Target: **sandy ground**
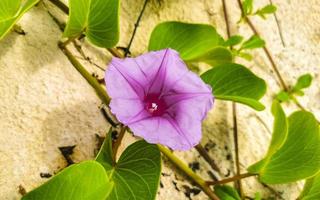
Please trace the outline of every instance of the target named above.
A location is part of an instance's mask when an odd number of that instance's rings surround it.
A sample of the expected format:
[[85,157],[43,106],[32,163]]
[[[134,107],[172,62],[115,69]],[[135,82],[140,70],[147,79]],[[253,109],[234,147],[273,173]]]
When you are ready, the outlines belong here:
[[[65,16],[47,2],[45,7],[42,3],[34,8],[20,20],[19,24],[27,34],[23,36],[13,32],[0,42],[0,128],[1,132],[0,143],[0,200],[15,200],[21,198],[18,189],[20,185],[29,191],[47,180],[39,176],[41,172],[53,174],[67,165],[58,149],[58,146],[77,145],[72,157],[76,162],[93,158],[97,142],[95,134],[103,136],[109,127],[98,109],[100,102],[93,90],[69,62],[56,45],[61,36],[61,32],[48,13],[48,9],[61,20],[65,20]],[[292,0],[285,1],[273,0],[278,6],[278,15],[284,37],[285,47],[281,42],[275,21],[272,16],[266,21],[256,18],[252,19],[267,42],[286,82],[292,84],[301,73],[310,72],[314,77],[314,83],[301,100],[302,104],[320,119],[320,72],[319,68],[320,62],[320,1],[314,0],[306,1]],[[243,172],[247,166],[263,157],[271,137],[272,116],[269,110],[272,98],[280,88],[263,50],[253,51],[254,61],[246,65],[268,82],[268,93],[262,100],[268,108],[262,112],[255,112],[251,109],[242,105],[238,105],[238,120],[240,143],[240,159]],[[168,20],[177,20],[187,22],[207,23],[215,26],[222,35],[226,35],[221,0],[162,0],[160,6],[157,0],[152,0],[147,7],[132,45],[132,55],[138,55],[146,51],[150,33],[157,23]],[[203,126],[204,134],[202,144],[209,147],[209,152],[221,170],[223,175],[232,176],[234,169],[233,165],[234,151],[232,136],[231,103],[216,101],[215,107],[210,113]],[[174,199],[186,199],[203,200],[207,198],[203,191],[196,195],[192,193],[188,198],[188,190],[195,188],[164,159],[163,173],[157,199],[161,200]],[[120,46],[126,46],[134,27],[134,23],[142,7],[143,0],[123,0],[121,4],[121,35]],[[246,25],[236,25],[240,15],[236,0],[227,0],[228,8],[233,27],[232,34],[240,33],[248,37],[253,33]],[[194,150],[176,153],[188,163],[201,164],[196,172],[208,180],[210,167]],[[84,43],[83,47],[86,54],[99,66],[105,67],[111,57],[109,53]],[[261,192],[266,198],[271,193],[253,178],[249,178],[243,181],[246,195],[253,196],[255,192]],[[297,184],[272,186],[277,190],[283,192],[283,198],[290,200],[296,198],[302,187],[302,183]],[[102,75],[102,71],[88,62],[82,61],[92,72]],[[268,4],[269,0],[256,0],[256,6]],[[297,108],[293,105],[285,105],[288,114]],[[201,64],[202,72],[208,67]],[[124,146],[133,140],[127,139]]]

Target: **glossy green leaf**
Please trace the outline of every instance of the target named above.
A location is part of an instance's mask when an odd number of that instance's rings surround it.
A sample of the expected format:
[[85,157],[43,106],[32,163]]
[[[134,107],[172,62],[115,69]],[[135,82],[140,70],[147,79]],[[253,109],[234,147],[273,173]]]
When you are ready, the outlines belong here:
[[204,81],[211,86],[213,90],[213,94],[216,99],[229,100],[245,104],[257,110],[262,110],[265,108],[258,100],[265,94],[266,90],[266,85],[264,80],[258,77],[254,74],[248,69],[242,65],[229,63],[230,64],[223,64],[211,69],[204,73],[201,77]]
[[212,65],[213,64],[224,62],[232,62],[232,54],[227,48],[223,47],[224,43],[223,39],[212,26],[203,24],[194,24],[178,22],[165,22],[157,25],[153,31],[150,38],[148,49],[149,51],[160,50],[166,48],[170,48],[174,49],[179,52],[182,59],[187,62],[194,61],[205,62]]
[[107,134],[109,135],[106,139],[98,155],[96,160],[102,164],[109,175],[110,178],[115,184],[114,188],[107,200],[126,200],[130,199],[139,200],[151,200],[155,199],[159,184],[161,168],[161,161],[160,152],[157,146],[152,144],[147,143],[143,140],[136,142],[128,147],[122,154],[116,164],[113,164],[112,155],[111,134]]
[[234,46],[240,44],[243,40],[244,38],[240,35],[236,35],[232,36],[226,41],[224,43],[225,46]]
[[38,0],[27,0],[19,7],[18,11],[13,17],[3,21],[0,20],[0,40],[7,34],[14,25],[23,15],[24,14],[30,9],[37,3],[40,1]]
[[271,4],[267,5],[264,7],[258,10],[257,10],[255,14],[256,14],[263,18],[264,19],[266,19],[266,16],[264,15],[268,14],[272,14],[276,12],[277,11],[277,7]]
[[11,18],[15,17],[15,16],[18,12],[20,8],[21,2],[21,0],[1,0],[0,3],[0,22],[3,21],[7,20]]
[[243,43],[240,49],[240,50],[247,49],[252,49],[264,47],[265,43],[265,41],[258,36],[256,35],[252,35],[254,36],[251,36],[248,40]]
[[114,184],[110,182],[106,172],[102,166],[98,162],[94,161],[88,161],[81,163],[72,165],[59,173],[52,178],[44,184],[29,193],[22,198],[22,200],[77,200],[81,199],[86,200],[105,200],[108,196],[112,190]]
[[303,191],[302,192],[299,198],[299,200],[315,200],[320,199],[320,171],[318,174],[313,177],[310,178],[306,180]]
[[237,54],[236,55],[240,57],[246,59],[244,60],[251,61],[253,59],[252,55],[250,53],[242,52],[237,52]]
[[310,87],[310,86],[312,82],[312,78],[311,74],[305,74],[301,76],[300,76],[297,81],[297,82],[293,88],[293,91],[298,91],[302,89],[304,89]]
[[78,36],[83,33],[84,33],[89,41],[95,45],[101,47],[107,48],[112,47],[118,43],[119,37],[119,4],[120,0],[69,0],[70,13],[66,28],[64,33],[64,37],[73,38]]
[[225,200],[241,200],[241,199],[236,189],[234,189],[234,188],[227,185],[216,185],[214,188],[215,193],[220,199]]
[[[285,134],[286,128],[285,129],[286,123],[283,119],[278,118],[284,114],[278,114],[282,112],[278,110],[276,115],[275,124],[274,133],[273,137],[278,137],[271,140],[276,142],[274,145],[269,145],[276,147],[267,154],[266,158],[249,167],[248,171],[252,173],[258,173],[261,181],[265,183],[272,184],[288,183],[307,178],[316,174],[320,168],[320,135],[318,122],[311,113],[304,111],[299,111],[292,114],[288,119],[288,129],[286,138],[283,144],[281,144]],[[281,125],[281,121],[283,121],[282,128]]]

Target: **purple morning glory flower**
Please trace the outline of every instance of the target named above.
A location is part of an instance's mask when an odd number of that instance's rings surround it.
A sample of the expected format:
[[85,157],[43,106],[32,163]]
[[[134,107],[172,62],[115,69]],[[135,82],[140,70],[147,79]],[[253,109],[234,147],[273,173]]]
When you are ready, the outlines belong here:
[[213,105],[213,98],[211,88],[202,81],[199,76],[187,69],[186,64],[182,61],[177,52],[171,49],[165,49],[144,54],[135,58],[127,58],[123,59],[113,58],[106,72],[106,83],[107,91],[111,98],[110,106],[112,112],[117,118],[121,122],[126,125],[133,131],[135,135],[143,138],[150,143],[158,143],[169,147],[174,150],[187,150],[193,147],[200,142],[201,136],[201,123],[204,118]]

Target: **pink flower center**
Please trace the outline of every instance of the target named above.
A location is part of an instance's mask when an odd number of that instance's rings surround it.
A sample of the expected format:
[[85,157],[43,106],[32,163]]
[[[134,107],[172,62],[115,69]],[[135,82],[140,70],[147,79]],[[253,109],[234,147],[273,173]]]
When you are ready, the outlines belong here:
[[159,95],[155,94],[149,94],[145,97],[144,101],[145,103],[145,107],[148,112],[154,116],[158,116],[163,114],[166,110],[166,106],[167,107],[163,99],[159,99]]

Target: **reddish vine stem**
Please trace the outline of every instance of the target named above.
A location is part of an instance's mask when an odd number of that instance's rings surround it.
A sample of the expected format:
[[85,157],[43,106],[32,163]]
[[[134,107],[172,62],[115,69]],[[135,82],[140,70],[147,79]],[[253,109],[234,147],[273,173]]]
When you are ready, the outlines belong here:
[[225,184],[230,182],[234,182],[240,180],[244,178],[255,176],[258,174],[244,173],[246,174],[241,174],[234,176],[230,178],[228,178],[218,181],[207,181],[207,184],[210,185],[218,185]]
[[[235,101],[232,104],[233,126],[233,134],[235,150],[236,176],[240,176],[240,168],[239,153],[238,134],[237,118],[237,114],[236,110],[237,110]],[[228,14],[226,2],[225,0],[222,0],[223,10],[227,33],[228,38],[232,37],[231,36],[230,24]],[[244,195],[243,192],[241,181],[241,179],[237,179],[235,182],[236,184],[236,188],[237,188],[239,192],[241,197],[243,198]],[[230,48],[232,49],[232,45]]]
[[214,170],[220,173],[221,172],[220,170],[213,159],[210,156],[204,147],[199,143],[199,144],[195,146],[195,147],[198,152],[206,161],[211,167]]

